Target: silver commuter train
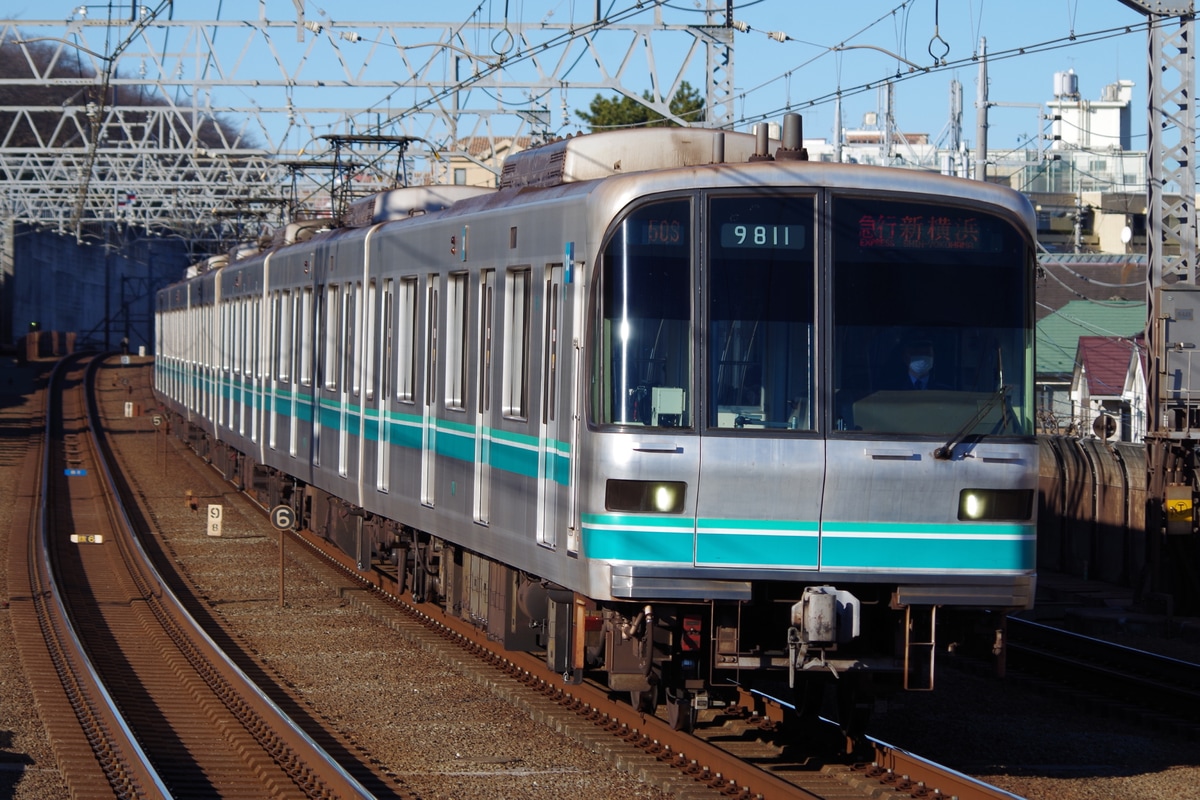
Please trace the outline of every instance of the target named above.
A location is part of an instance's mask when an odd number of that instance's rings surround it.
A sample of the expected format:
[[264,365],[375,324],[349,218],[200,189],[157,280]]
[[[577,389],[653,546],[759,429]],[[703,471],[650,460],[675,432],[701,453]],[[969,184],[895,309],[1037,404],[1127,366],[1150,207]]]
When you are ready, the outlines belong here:
[[779,148],[762,137],[700,129],[658,129],[585,135],[510,156],[498,190],[434,187],[403,188],[359,203],[341,227],[310,221],[282,229],[271,246],[162,290],[157,305],[156,388],[201,452],[271,505],[287,502],[305,524],[356,556],[362,569],[394,566],[404,586],[487,629],[514,649],[544,650],[548,666],[573,681],[592,669],[646,708],[662,699],[677,726],[749,689],[811,701],[834,675],[847,720],[875,682],[932,689],[939,609],[1003,613],[1032,606],[1038,452],[1032,431],[1034,213],[1023,195],[998,186],[903,170],[808,162],[791,117]]

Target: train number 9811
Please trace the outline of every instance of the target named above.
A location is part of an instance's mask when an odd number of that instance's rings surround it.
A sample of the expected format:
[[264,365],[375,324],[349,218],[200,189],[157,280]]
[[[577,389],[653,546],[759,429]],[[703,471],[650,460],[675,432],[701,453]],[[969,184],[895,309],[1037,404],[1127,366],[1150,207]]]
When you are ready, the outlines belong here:
[[801,249],[805,246],[805,229],[802,225],[726,223],[721,226],[720,233],[721,246],[727,248],[756,248]]

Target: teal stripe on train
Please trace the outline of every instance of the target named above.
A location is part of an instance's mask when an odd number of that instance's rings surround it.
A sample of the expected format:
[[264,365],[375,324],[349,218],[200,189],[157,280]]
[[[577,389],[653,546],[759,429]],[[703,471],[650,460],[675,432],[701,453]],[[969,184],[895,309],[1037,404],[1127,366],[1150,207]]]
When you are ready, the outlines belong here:
[[616,514],[583,514],[582,519],[582,549],[584,557],[622,561],[641,561],[690,565],[693,561],[694,526],[691,518]]
[[697,533],[690,518],[616,514],[584,514],[582,520],[582,549],[586,557],[610,560],[709,566],[728,566],[816,569],[818,539],[816,522],[786,522],[755,520],[701,519]]
[[961,523],[938,524],[907,523],[829,522],[822,526],[822,569],[836,571],[858,569],[886,571],[948,571],[1027,572],[1036,568],[1036,526],[1032,524],[1008,523]]
[[[527,435],[485,427],[483,454],[493,468],[529,478],[538,478],[538,439]],[[294,414],[304,422],[311,422],[314,408],[308,395],[282,390],[255,393],[240,380],[221,380],[221,393],[227,402],[232,395],[239,402],[253,398],[255,404],[274,398],[274,413],[287,416]],[[344,415],[342,404],[321,398],[319,407],[321,426],[327,429],[341,429],[343,416],[346,420],[345,429],[352,436],[362,434],[367,441],[379,441],[380,419],[378,409],[362,409],[358,404],[346,404]],[[434,449],[439,456],[471,463],[475,460],[476,426],[445,419],[435,419]],[[389,446],[420,450],[422,445],[421,415],[384,412]],[[564,441],[547,441],[544,476],[561,486],[568,485],[570,470],[569,446]]]
[[792,521],[713,519],[701,518],[697,524],[696,565],[816,569],[818,562],[818,524],[814,521]]
[[[928,572],[1025,572],[1035,569],[1034,525],[957,523],[951,524],[829,522],[822,527],[819,536],[816,522],[797,522],[707,519],[700,520],[694,536],[694,563],[701,566],[782,568],[831,571]],[[692,528],[690,518],[611,514],[587,514],[583,516],[582,546],[585,556],[609,560],[671,564],[693,564]]]

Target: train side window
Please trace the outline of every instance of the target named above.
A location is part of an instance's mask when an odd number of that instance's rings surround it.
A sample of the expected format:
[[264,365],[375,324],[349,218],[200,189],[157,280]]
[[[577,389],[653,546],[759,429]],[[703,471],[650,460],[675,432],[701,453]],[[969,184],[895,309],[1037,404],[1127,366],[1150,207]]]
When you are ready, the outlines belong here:
[[684,198],[640,206],[615,225],[603,249],[596,324],[599,349],[592,363],[594,372],[592,414],[602,424],[690,427],[692,423],[692,266],[691,203]]
[[467,374],[468,272],[450,274],[448,285],[448,317],[445,346],[446,358],[446,375],[445,398],[447,408],[461,410],[465,409],[466,397]]
[[231,370],[233,336],[232,331],[233,327],[232,320],[232,302],[227,300],[220,304],[219,309],[220,326],[222,345],[220,355],[220,367],[225,373]]
[[322,370],[323,388],[331,391],[337,388],[338,376],[342,350],[340,343],[341,322],[340,317],[341,307],[339,285],[331,284],[326,287],[325,298],[322,311],[324,342],[324,356],[322,362]]
[[428,280],[425,312],[426,316],[426,361],[424,373],[424,401],[427,407],[432,408],[436,401],[435,387],[439,362],[439,332],[440,296],[439,275],[431,274]]
[[532,280],[530,267],[509,270],[506,277],[505,295],[504,354],[502,370],[503,380],[503,413],[507,418],[528,419],[528,399]]
[[[213,357],[214,369],[219,371],[218,380],[228,381],[228,376],[232,342],[229,304],[227,300],[214,305],[213,314],[216,319],[218,332],[217,338],[219,350]],[[223,425],[225,421],[225,412],[226,404],[220,396],[220,390],[218,388],[209,394],[210,401],[216,408],[215,415],[218,425]]]
[[253,376],[252,354],[253,312],[251,301],[248,297],[241,301],[239,319],[240,358],[242,373],[248,382]]
[[277,369],[277,377],[280,382],[290,382],[291,374],[293,335],[293,302],[291,290],[283,290],[278,299],[279,303],[276,318],[276,329],[274,341],[278,342],[277,354],[278,358]]
[[246,332],[246,301],[243,297],[235,302],[234,352],[233,371],[235,375],[242,375],[245,362]]
[[262,316],[262,298],[258,296],[249,299],[247,318],[248,323],[247,340],[247,376],[257,380],[262,378],[262,365],[260,344],[262,338],[261,334]]
[[249,376],[257,380],[262,379],[262,365],[261,350],[263,314],[263,305],[261,296],[257,296],[250,299],[248,305],[248,325],[247,342],[248,352],[247,371]]
[[356,396],[360,393],[361,359],[361,333],[359,323],[359,315],[361,307],[362,287],[359,281],[352,286],[347,285],[343,298],[344,310],[343,317],[345,331],[343,335],[344,363],[344,372],[342,386],[347,388]]
[[242,302],[242,310],[240,324],[240,335],[242,340],[241,351],[242,370],[247,383],[254,378],[254,336],[255,308],[253,298],[246,297]]
[[382,337],[380,345],[380,396],[383,400],[389,397],[392,389],[392,374],[391,367],[394,350],[393,341],[395,326],[393,318],[394,294],[394,280],[389,278],[384,281],[381,315],[382,325]]
[[374,344],[378,337],[377,326],[377,300],[376,281],[372,278],[368,284],[365,311],[366,319],[363,343],[364,355],[364,373],[365,395],[367,399],[374,399],[374,385],[376,372]]
[[396,346],[398,361],[396,376],[397,390],[396,396],[399,401],[411,403],[415,402],[416,369],[417,359],[417,319],[418,283],[415,277],[401,278],[399,286],[397,339]]
[[312,382],[312,361],[307,355],[313,352],[313,287],[304,287],[302,295],[298,298],[300,303],[300,326],[299,373],[300,383],[305,386],[310,386]]
[[494,320],[493,300],[494,270],[481,271],[480,290],[480,316],[478,381],[478,411],[483,414],[491,409],[492,343]]
[[229,300],[229,362],[226,368],[230,375],[236,375],[241,374],[241,355],[238,350],[241,344],[241,328],[239,324],[241,316],[241,301],[237,299]]
[[560,304],[561,286],[560,281],[561,265],[547,265],[544,298],[543,357],[542,420],[543,424],[555,421],[558,398],[558,348],[560,317]]

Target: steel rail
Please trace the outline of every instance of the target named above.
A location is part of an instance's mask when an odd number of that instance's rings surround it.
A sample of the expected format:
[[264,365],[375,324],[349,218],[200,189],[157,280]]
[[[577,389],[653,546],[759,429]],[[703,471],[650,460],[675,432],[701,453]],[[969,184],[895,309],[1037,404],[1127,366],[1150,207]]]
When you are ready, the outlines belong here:
[[[170,798],[166,784],[150,762],[121,711],[108,691],[89,657],[62,601],[50,555],[48,512],[48,492],[54,442],[53,427],[62,410],[62,398],[56,389],[69,365],[84,362],[84,358],[61,360],[52,371],[48,384],[41,456],[40,478],[36,488],[37,522],[35,534],[38,554],[31,558],[30,573],[34,601],[52,660],[76,679],[63,685],[81,725],[92,740],[99,764],[113,790],[120,796],[126,796],[136,785],[140,796]],[[86,369],[92,370],[99,359],[92,357]]]

